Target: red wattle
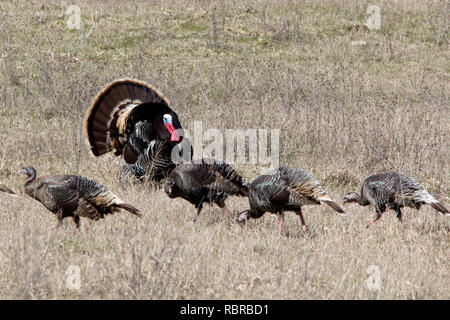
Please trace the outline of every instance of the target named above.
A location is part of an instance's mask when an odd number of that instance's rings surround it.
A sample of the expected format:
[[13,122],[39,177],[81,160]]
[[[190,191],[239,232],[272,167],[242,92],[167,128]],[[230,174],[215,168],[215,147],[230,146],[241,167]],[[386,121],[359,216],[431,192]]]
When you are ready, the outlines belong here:
[[177,131],[173,126],[172,124],[165,124],[165,126],[171,135],[171,141],[175,141],[178,142],[180,140],[179,135]]

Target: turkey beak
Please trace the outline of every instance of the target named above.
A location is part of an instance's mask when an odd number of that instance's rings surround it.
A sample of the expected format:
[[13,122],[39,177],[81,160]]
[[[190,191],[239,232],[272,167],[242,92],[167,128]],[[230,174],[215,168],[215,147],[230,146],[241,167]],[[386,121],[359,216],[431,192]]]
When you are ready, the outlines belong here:
[[180,138],[180,136],[177,129],[174,128],[172,123],[166,123],[164,124],[167,129],[171,135],[171,139],[169,140],[179,142]]
[[344,197],[343,202],[345,204],[347,204],[349,201],[350,200],[346,197]]

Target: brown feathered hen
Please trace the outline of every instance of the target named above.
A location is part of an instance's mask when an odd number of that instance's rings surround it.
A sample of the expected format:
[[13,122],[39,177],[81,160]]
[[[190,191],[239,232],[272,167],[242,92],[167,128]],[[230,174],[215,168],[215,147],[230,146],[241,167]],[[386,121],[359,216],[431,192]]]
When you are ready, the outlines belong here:
[[428,204],[430,205],[441,214],[449,216],[449,211],[430,194],[414,179],[404,174],[395,172],[375,174],[367,177],[363,183],[361,190],[361,194],[354,192],[350,192],[345,195],[344,200],[344,204],[355,202],[362,206],[373,205],[376,211],[376,217],[366,225],[367,229],[372,224],[381,218],[383,213],[388,209],[394,210],[400,223],[402,223],[402,215],[401,208],[406,206],[413,208],[420,209],[421,205]]
[[166,180],[165,185],[165,191],[170,198],[181,197],[194,205],[197,210],[197,212],[194,218],[195,223],[203,207],[203,203],[215,203],[226,213],[231,220],[234,220],[225,205],[225,201],[229,195],[246,196],[248,193],[248,182],[238,174],[230,165],[225,162],[208,158],[197,160],[180,164],[172,171]]
[[282,233],[284,222],[284,211],[294,211],[300,218],[303,232],[307,232],[307,229],[301,207],[305,205],[319,205],[324,202],[340,214],[345,215],[345,212],[332,200],[328,196],[316,178],[309,172],[303,170],[285,166],[281,166],[265,175],[258,176],[249,186],[249,197],[250,209],[242,212],[238,218],[238,222],[243,224],[250,218],[260,218],[265,212],[278,213],[281,217],[279,227],[279,232]]
[[73,175],[66,175],[44,176],[36,177],[36,170],[32,167],[24,167],[21,172],[27,175],[24,187],[26,194],[42,203],[46,208],[57,216],[57,224],[50,229],[58,228],[64,218],[69,217],[73,218],[77,228],[80,228],[80,216],[94,220],[102,219],[106,215],[116,213],[123,209],[141,218],[141,214],[139,210],[121,200],[105,187],[96,182],[84,177]]

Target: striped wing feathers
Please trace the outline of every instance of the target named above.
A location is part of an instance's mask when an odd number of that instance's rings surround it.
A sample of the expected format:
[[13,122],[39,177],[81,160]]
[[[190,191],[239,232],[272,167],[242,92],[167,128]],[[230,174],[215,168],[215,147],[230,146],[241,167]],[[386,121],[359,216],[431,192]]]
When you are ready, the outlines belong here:
[[307,204],[316,205],[321,203],[316,199],[320,196],[325,195],[325,193],[319,183],[312,174],[303,170],[286,167],[280,167],[278,171],[279,177],[279,181],[281,182],[281,186],[290,193],[289,202],[288,204]]
[[392,172],[392,173],[379,174],[371,176],[367,178],[362,190],[362,194],[367,198],[377,203],[403,203],[406,205],[412,205],[415,203],[424,203],[428,204],[437,203],[438,201],[430,194],[414,179],[406,175]]
[[97,220],[101,218],[106,214],[114,213],[119,211],[119,209],[112,205],[122,202],[103,186],[91,180],[77,176],[55,176],[55,182],[48,185],[49,193],[58,206],[59,207],[65,210],[74,211],[81,216]]
[[218,191],[229,194],[243,194],[248,191],[247,183],[241,176],[237,174],[233,168],[224,162],[219,161],[212,159],[202,159],[202,163],[190,162],[184,163],[178,166],[175,170],[180,176],[186,188],[204,188]]

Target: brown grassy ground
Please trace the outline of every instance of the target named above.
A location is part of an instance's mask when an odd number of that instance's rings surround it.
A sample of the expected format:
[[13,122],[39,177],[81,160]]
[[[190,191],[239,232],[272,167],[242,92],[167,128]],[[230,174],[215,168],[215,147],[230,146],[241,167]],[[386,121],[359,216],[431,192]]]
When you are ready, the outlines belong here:
[[[187,129],[192,129],[194,121],[201,120],[204,128],[277,128],[281,130],[281,163],[312,171],[339,203],[347,190],[356,189],[367,174],[395,169],[413,176],[449,207],[449,154],[450,120],[449,97],[448,4],[444,1],[374,1],[381,9],[381,30],[365,29],[368,1],[235,1],[217,2],[176,0],[120,3],[109,1],[1,1],[0,6],[0,180],[22,194],[23,177],[16,172],[24,165],[34,165],[40,173],[77,173],[97,180],[146,213],[142,220],[124,213],[97,223],[82,220],[82,233],[78,235],[70,219],[57,231],[46,235],[42,231],[54,223],[55,217],[30,198],[13,199],[0,193],[0,299],[21,298],[254,299],[450,299],[449,255],[449,220],[427,207],[418,212],[406,208],[405,230],[399,227],[392,212],[368,230],[363,227],[374,215],[373,208],[348,206],[348,217],[342,218],[326,206],[308,207],[303,211],[312,233],[303,236],[296,215],[287,213],[286,235],[277,234],[278,217],[269,214],[242,229],[230,223],[218,208],[206,208],[196,225],[191,222],[195,209],[183,200],[169,200],[162,190],[139,184],[118,185],[118,160],[109,155],[98,159],[90,157],[82,128],[84,113],[95,93],[111,80],[127,76],[150,82],[167,96]],[[65,12],[70,3],[81,7],[82,29],[68,30]],[[81,290],[68,289],[66,282],[68,266],[77,265],[81,272]],[[380,267],[380,290],[368,290],[369,265]],[[251,181],[260,171],[258,167],[245,165],[235,167]],[[248,206],[246,199],[227,200],[235,215]],[[352,41],[365,41],[365,45],[353,45]]]

